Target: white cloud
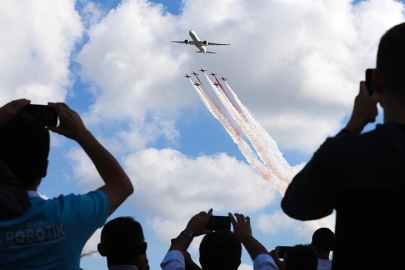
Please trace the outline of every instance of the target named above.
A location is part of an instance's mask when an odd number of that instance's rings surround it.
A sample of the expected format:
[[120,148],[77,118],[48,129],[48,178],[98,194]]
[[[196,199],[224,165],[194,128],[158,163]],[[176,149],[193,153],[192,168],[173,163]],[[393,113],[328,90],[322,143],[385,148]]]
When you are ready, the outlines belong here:
[[[376,48],[381,35],[392,26],[404,21],[403,4],[388,0],[363,1],[354,7],[349,0],[335,1],[331,0],[315,1],[262,1],[258,2],[229,0],[223,1],[185,1],[182,13],[176,17],[164,12],[164,7],[142,0],[126,0],[88,31],[90,39],[76,59],[81,65],[80,75],[84,81],[91,82],[96,89],[95,102],[86,116],[89,123],[99,123],[106,120],[123,119],[140,123],[155,122],[160,123],[162,115],[177,121],[176,111],[188,107],[194,107],[198,99],[188,82],[181,79],[184,73],[203,67],[226,76],[242,100],[283,149],[291,149],[310,153],[329,135],[333,135],[340,127],[342,119],[350,113],[354,98],[358,91],[358,82],[364,78],[364,70],[375,65]],[[183,40],[188,38],[188,29],[194,29],[202,39],[217,42],[230,42],[233,46],[211,48],[217,51],[218,55],[207,55],[195,54],[196,47],[170,43],[170,40]],[[170,132],[175,132],[175,125],[171,121]],[[179,138],[169,134],[158,134],[157,137],[166,135]]]
[[31,1],[20,2],[8,0],[1,3],[0,10],[0,53],[0,93],[1,91],[0,103],[4,104],[11,100],[24,97],[32,100],[33,103],[45,104],[49,101],[64,101],[67,92],[66,88],[70,86],[69,58],[75,43],[81,37],[83,29],[78,15],[74,8],[75,0],[63,0],[59,1],[45,0],[41,4]]

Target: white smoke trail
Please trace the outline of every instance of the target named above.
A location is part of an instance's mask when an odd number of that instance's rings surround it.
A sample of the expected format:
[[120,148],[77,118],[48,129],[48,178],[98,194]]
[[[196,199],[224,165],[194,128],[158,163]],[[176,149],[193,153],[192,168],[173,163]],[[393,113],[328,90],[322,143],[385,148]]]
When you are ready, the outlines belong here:
[[242,129],[248,139],[251,143],[260,159],[268,166],[266,167],[273,169],[274,165],[274,160],[270,160],[267,148],[263,143],[262,139],[257,135],[262,135],[257,133],[252,129],[251,125],[248,121],[235,107],[231,102],[227,96],[214,85],[205,72],[204,74],[210,85],[212,89],[226,109],[233,118]]
[[286,185],[283,183],[273,174],[256,158],[255,154],[252,150],[247,142],[242,139],[240,135],[236,130],[225,117],[222,113],[219,112],[217,108],[213,105],[211,101],[207,96],[202,89],[195,85],[194,84],[191,79],[190,80],[195,90],[204,104],[210,112],[222,125],[231,137],[234,142],[238,147],[248,162],[259,174],[262,178],[268,181],[276,187],[280,194],[284,195],[286,190]]
[[238,97],[226,81],[225,80],[225,84],[228,90],[232,95],[238,105],[248,120],[251,126],[258,135],[262,140],[267,149],[265,154],[266,158],[265,162],[278,177],[287,183],[290,183],[293,177],[297,171],[292,167],[287,162],[278,148],[277,144],[274,140],[254,118],[244,105],[241,102]]

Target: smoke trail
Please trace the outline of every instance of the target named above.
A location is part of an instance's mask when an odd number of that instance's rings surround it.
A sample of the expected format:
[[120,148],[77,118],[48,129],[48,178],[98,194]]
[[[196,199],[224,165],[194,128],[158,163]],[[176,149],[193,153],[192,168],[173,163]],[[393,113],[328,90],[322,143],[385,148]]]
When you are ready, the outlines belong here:
[[270,168],[275,166],[271,163],[275,161],[269,158],[268,152],[262,141],[254,131],[251,127],[250,123],[246,119],[242,117],[241,113],[237,112],[236,108],[232,104],[230,100],[212,83],[208,76],[204,73],[211,87],[221,102],[229,113],[234,119],[237,123],[242,129],[246,136],[253,146],[257,154],[264,163]]
[[278,191],[283,195],[285,195],[286,185],[283,183],[273,174],[256,158],[255,154],[252,150],[247,142],[243,140],[238,132],[221,113],[217,109],[215,105],[214,107],[211,101],[206,95],[202,89],[197,86],[193,84],[191,78],[190,80],[195,90],[204,104],[214,117],[220,122],[231,137],[234,142],[238,147],[248,162],[259,174],[262,178],[268,181],[275,186]]
[[274,140],[254,118],[244,105],[241,102],[238,97],[226,81],[225,80],[225,84],[228,90],[232,95],[238,105],[241,109],[251,125],[254,130],[260,137],[263,141],[263,143],[267,148],[265,156],[269,158],[269,161],[266,157],[266,162],[265,162],[278,177],[288,183],[290,183],[293,177],[296,172],[296,169],[293,169],[287,162],[278,148],[277,144]]

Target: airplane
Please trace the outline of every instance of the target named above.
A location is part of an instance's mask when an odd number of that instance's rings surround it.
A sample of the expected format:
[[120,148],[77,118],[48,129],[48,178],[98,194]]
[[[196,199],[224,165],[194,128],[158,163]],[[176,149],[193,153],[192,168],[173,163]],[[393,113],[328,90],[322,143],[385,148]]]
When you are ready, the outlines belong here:
[[190,78],[191,76],[186,73],[187,74],[183,77]]
[[190,74],[194,74],[192,75],[197,76],[199,74],[194,71]]
[[197,35],[195,31],[191,30],[189,30],[189,34],[192,39],[192,40],[177,41],[171,41],[171,42],[184,44],[189,45],[193,45],[195,46],[200,50],[195,53],[202,53],[206,54],[207,53],[216,54],[216,52],[208,51],[207,50],[207,46],[216,45],[216,46],[225,45],[232,45],[230,44],[226,44],[210,42],[206,41],[207,40],[202,41]]
[[215,76],[218,75],[212,72],[210,74],[211,76]]
[[216,82],[213,84],[218,87],[220,85]]
[[221,79],[221,80],[226,81],[228,79],[222,76]]
[[194,84],[195,86],[199,86],[202,85],[196,82]]
[[202,68],[200,69],[199,70],[199,71],[204,72],[207,70]]

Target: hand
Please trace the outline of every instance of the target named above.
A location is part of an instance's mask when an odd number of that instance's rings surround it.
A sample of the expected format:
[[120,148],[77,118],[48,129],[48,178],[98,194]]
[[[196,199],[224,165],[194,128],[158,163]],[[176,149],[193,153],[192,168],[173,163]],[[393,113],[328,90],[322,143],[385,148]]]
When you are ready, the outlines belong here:
[[228,215],[230,217],[232,225],[233,225],[235,235],[237,236],[242,243],[244,243],[246,239],[251,238],[252,236],[252,231],[250,223],[250,219],[247,215],[246,217],[242,214],[235,213],[236,220],[234,217],[230,212]]
[[375,92],[374,94],[370,96],[365,82],[362,81],[360,84],[360,89],[359,93],[355,99],[355,101],[352,115],[346,128],[350,133],[355,134],[360,134],[364,127],[369,123],[374,122],[376,117],[378,113],[377,104],[381,96]]
[[136,261],[135,264],[137,266],[138,270],[149,270],[150,268],[149,269],[148,259],[146,253],[140,256],[139,255]]
[[269,252],[269,254],[274,260],[279,269],[280,270],[284,270],[286,265],[287,254],[284,254],[284,260],[282,261],[280,260],[278,255],[279,251],[279,247],[276,247],[276,249]]
[[26,99],[20,99],[18,100],[14,100],[6,104],[2,107],[0,109],[0,125],[10,120],[16,116],[19,111],[21,111],[22,108],[29,104],[30,104],[31,101]]
[[190,230],[192,231],[194,236],[197,236],[209,233],[212,231],[210,230],[205,229],[205,227],[209,219],[212,215],[213,209],[210,209],[207,213],[203,211],[197,214],[191,218],[186,227],[186,229]]
[[76,141],[78,141],[84,137],[85,135],[89,133],[80,117],[76,112],[71,109],[64,103],[48,103],[48,106],[54,108],[58,114],[59,120],[59,125],[56,127],[48,127],[48,129],[54,132],[67,137]]

